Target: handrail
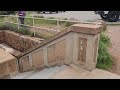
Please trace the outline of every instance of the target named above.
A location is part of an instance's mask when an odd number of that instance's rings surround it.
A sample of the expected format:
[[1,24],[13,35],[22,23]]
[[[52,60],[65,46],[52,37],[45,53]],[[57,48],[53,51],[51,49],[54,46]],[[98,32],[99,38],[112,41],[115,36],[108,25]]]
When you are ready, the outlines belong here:
[[[37,19],[50,20],[57,21],[57,20],[61,21],[72,22],[77,22],[89,24],[96,24],[93,22],[88,22],[75,20],[67,20],[59,19],[55,19],[43,18],[37,18],[33,16],[31,17],[23,17],[25,18],[29,18],[34,19],[32,18]],[[14,17],[19,18],[17,17],[21,17],[23,16],[11,15],[0,15],[1,18],[1,16],[5,16],[8,17],[6,16]]]
[[[29,18],[33,20],[32,25],[20,24],[18,18],[23,16],[13,15],[0,15],[0,17],[5,17],[5,21],[2,22],[4,23],[5,22],[14,24],[18,25],[18,29],[19,29],[19,25],[21,25],[33,28],[44,29],[50,31],[54,31],[52,32],[56,31],[54,32],[60,32],[59,27],[60,24],[59,23],[60,21],[69,22],[73,22],[87,24],[97,24],[94,22],[86,22],[74,20],[69,20],[55,19],[41,18],[36,18],[35,16],[27,17],[23,17],[25,18]],[[47,28],[43,28],[41,27],[35,26],[35,19],[39,19],[38,20],[40,19],[45,20],[49,20],[56,21],[57,29],[57,30]],[[6,20],[6,17],[12,17],[17,18],[17,23],[11,22]],[[35,34],[35,29],[34,31],[34,36]],[[0,21],[0,23],[1,23],[1,22]]]

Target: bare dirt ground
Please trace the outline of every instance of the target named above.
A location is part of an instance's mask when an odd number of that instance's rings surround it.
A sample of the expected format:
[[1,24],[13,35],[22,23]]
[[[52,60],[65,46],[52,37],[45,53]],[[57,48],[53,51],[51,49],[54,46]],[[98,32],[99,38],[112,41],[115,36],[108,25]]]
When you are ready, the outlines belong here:
[[114,63],[110,71],[116,74],[120,75],[120,26],[108,26],[107,28],[107,32],[105,33],[109,36],[107,37],[110,37],[111,41],[111,46],[109,47],[109,51],[113,58]]

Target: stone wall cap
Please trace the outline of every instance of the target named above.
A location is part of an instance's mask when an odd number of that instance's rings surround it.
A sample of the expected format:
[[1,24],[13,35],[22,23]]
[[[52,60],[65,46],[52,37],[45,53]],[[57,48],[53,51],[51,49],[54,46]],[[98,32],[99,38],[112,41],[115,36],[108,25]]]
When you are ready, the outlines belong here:
[[75,24],[71,26],[71,31],[83,33],[87,34],[91,34],[94,35],[99,33],[103,30],[103,26],[102,23],[97,23],[93,24]]
[[10,54],[6,52],[0,48],[0,64],[6,62],[10,60],[14,60],[16,58]]

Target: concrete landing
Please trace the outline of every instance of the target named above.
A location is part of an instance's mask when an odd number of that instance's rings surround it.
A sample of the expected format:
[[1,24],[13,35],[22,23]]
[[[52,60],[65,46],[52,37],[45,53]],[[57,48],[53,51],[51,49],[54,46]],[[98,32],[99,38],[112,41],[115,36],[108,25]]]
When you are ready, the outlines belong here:
[[89,71],[78,67],[74,65],[67,66],[65,65],[61,65],[63,66],[58,66],[54,67],[46,68],[40,71],[33,71],[21,73],[11,78],[14,79],[120,79],[120,76],[117,75],[104,70],[98,69],[92,70],[94,71]]
[[120,79],[120,76],[117,75],[104,70],[98,69],[94,69],[93,71],[89,71],[81,68],[76,67],[78,66],[70,65],[70,67],[66,69],[65,70],[55,74],[56,75],[54,75],[48,78],[53,79]]

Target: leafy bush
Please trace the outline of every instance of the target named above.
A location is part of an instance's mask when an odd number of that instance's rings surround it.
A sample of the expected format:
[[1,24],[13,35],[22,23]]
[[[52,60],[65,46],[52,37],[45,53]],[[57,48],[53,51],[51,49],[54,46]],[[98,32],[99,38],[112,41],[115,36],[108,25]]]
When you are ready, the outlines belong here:
[[112,66],[112,58],[108,51],[108,46],[110,43],[110,39],[102,33],[101,33],[99,45],[98,56],[97,64],[97,68],[103,69],[107,70],[108,69]]

